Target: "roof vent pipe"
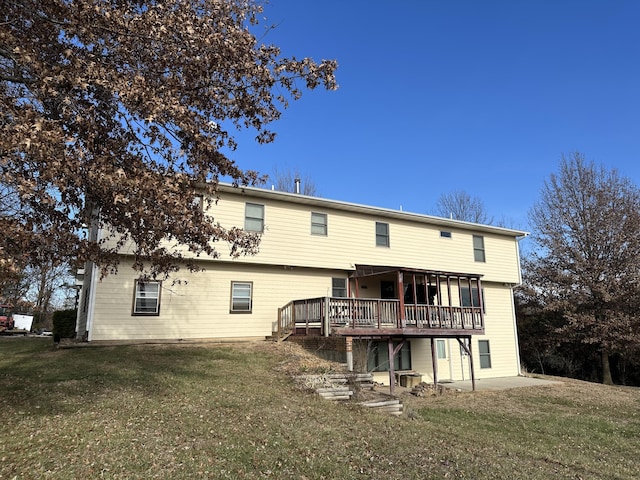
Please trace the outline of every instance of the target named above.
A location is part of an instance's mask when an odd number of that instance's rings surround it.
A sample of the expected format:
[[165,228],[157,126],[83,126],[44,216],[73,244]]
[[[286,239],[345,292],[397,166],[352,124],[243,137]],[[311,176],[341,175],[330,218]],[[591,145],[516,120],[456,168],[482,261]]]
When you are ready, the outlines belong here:
[[296,194],[300,194],[300,180],[299,178],[295,178],[294,180],[295,184],[295,192]]

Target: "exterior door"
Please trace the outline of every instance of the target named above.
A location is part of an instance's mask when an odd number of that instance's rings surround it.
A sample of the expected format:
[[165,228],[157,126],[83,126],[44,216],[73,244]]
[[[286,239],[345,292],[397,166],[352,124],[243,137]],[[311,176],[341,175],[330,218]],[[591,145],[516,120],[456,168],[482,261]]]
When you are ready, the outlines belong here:
[[451,377],[451,358],[450,339],[436,339],[437,366],[438,372],[438,376],[439,380],[453,380]]

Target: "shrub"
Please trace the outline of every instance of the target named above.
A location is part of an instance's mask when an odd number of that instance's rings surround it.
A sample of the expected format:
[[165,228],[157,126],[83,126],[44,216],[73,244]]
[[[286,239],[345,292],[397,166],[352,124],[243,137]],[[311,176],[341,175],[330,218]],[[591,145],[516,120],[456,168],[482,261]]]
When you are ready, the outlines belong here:
[[53,312],[53,333],[55,339],[66,338],[74,338],[75,336],[76,319],[77,311],[73,308],[68,310],[61,310]]

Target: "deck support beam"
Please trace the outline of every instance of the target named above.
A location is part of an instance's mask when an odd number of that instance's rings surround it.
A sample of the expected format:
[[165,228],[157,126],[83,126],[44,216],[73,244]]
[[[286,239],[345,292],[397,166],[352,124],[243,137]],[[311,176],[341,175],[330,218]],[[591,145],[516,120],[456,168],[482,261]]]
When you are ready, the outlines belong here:
[[433,374],[434,388],[435,386],[437,392],[438,377],[437,360],[436,338],[432,337],[430,338],[431,348],[432,366]]
[[395,375],[394,356],[393,340],[390,336],[388,339],[388,347],[389,369],[390,395],[394,396],[395,390]]
[[406,339],[402,339],[394,349],[393,342],[393,338],[388,336],[388,345],[389,367],[390,393],[393,397],[395,390],[395,383],[396,379],[395,370],[395,357],[397,353],[401,350],[405,343]]
[[349,336],[345,338],[345,343],[346,355],[347,367],[348,371],[352,372],[353,370],[353,338]]
[[[475,391],[476,389],[476,384],[474,364],[472,352],[471,341],[471,336],[467,336],[462,339],[459,337],[456,338],[461,347],[467,354],[469,359],[470,365],[470,370],[472,385],[472,390]],[[462,341],[466,339],[468,341]]]

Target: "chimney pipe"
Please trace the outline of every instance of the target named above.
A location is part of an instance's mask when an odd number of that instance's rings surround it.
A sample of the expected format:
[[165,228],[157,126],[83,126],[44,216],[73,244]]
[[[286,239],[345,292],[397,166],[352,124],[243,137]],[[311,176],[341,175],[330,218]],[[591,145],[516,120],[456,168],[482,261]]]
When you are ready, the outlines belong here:
[[295,178],[294,183],[295,181],[295,192],[296,194],[300,194],[300,180],[299,178]]

